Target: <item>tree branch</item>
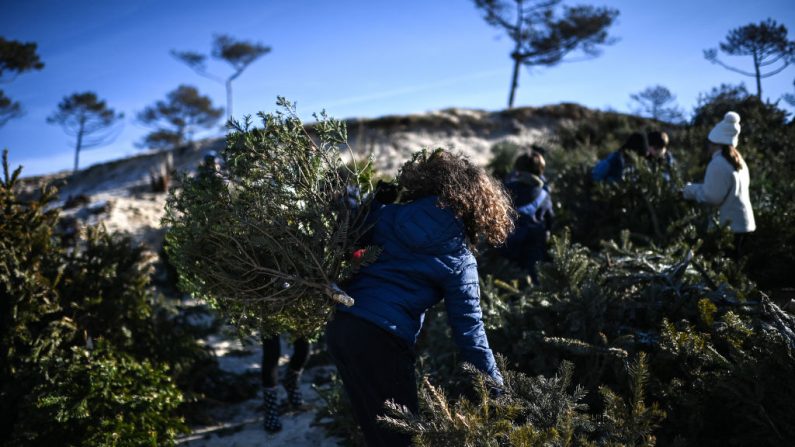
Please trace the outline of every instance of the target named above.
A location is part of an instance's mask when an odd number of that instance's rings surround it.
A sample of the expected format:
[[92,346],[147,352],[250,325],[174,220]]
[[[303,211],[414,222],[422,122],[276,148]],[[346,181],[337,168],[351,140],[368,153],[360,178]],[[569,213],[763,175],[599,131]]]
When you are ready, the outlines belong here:
[[706,59],[713,63],[717,64],[731,71],[732,71],[751,77],[757,76],[753,73],[748,72],[728,65],[716,57],[713,58],[708,58]]

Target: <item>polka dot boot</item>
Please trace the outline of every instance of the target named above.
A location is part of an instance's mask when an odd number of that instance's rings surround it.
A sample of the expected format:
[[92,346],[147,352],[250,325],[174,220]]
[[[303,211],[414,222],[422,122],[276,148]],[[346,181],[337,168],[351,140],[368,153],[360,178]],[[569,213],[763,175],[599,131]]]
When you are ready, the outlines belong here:
[[303,399],[299,384],[300,384],[301,370],[295,371],[289,368],[288,367],[283,381],[283,385],[287,393],[287,406],[293,409],[301,409],[304,405]]
[[266,388],[264,391],[264,428],[266,432],[273,433],[280,431],[282,429],[282,425],[279,419],[277,395],[277,391],[275,387],[273,388]]

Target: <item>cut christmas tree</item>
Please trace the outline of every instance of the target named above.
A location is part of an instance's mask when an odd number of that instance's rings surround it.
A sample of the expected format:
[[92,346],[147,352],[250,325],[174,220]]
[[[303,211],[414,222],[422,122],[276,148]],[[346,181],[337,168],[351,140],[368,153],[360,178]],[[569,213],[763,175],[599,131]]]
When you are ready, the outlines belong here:
[[358,266],[372,261],[377,254],[377,249],[368,249],[354,263],[352,255],[360,235],[364,232],[367,206],[360,200],[371,188],[372,167],[369,163],[345,163],[341,154],[349,149],[345,124],[321,114],[315,116],[317,122],[309,128],[299,119],[292,104],[280,96],[277,103],[283,110],[270,114],[259,113],[263,127],[254,127],[248,117],[243,123],[230,122],[226,148],[221,154],[221,163],[209,163],[192,176],[185,175],[180,179],[181,187],[171,191],[164,219],[168,256],[179,272],[181,288],[197,298],[209,300],[240,329],[258,329],[265,335],[288,331],[295,335],[311,336],[322,326],[337,303],[352,305],[352,300],[338,286]]

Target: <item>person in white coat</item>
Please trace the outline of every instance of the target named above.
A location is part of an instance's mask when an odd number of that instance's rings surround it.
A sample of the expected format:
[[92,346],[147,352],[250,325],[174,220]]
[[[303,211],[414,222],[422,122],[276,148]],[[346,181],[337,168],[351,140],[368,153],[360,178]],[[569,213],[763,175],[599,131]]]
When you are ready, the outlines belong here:
[[707,149],[711,156],[703,183],[694,184],[688,183],[683,190],[683,198],[716,207],[718,211],[718,220],[721,225],[727,225],[735,235],[735,254],[739,254],[740,248],[747,234],[753,232],[756,228],[749,191],[750,179],[748,167],[737,149],[740,130],[740,115],[731,111],[708,133]]

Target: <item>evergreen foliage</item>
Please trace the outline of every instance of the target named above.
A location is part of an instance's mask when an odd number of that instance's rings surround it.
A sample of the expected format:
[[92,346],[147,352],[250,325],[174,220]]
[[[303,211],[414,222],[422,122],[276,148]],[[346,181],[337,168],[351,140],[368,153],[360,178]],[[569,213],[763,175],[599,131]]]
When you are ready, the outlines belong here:
[[10,98],[0,89],[0,128],[10,120],[16,118],[21,117],[24,113],[21,105],[18,101],[14,101]]
[[502,141],[492,146],[491,151],[492,157],[487,166],[488,172],[497,179],[504,179],[513,169],[514,162],[519,155],[521,150],[518,144],[506,141]]
[[576,120],[563,122],[557,132],[556,139],[560,150],[550,151],[549,156],[553,157],[557,151],[559,158],[554,159],[555,163],[548,163],[548,168],[577,166],[593,162],[596,156],[602,156],[619,148],[627,136],[633,132],[654,125],[650,119],[608,111],[604,112],[592,111]]
[[[767,299],[731,261],[717,257],[704,258],[682,243],[663,249],[632,244],[626,231],[620,241],[604,243],[597,253],[569,241],[567,234],[552,239],[553,262],[542,267],[541,287],[504,293],[503,324],[490,328],[489,336],[493,349],[506,354],[514,368],[531,373],[548,373],[560,359],[573,360],[581,374],[573,379],[592,392],[599,390],[613,419],[603,417],[601,427],[619,445],[652,445],[656,436],[664,446],[678,439],[698,445],[745,445],[753,439],[765,439],[762,445],[778,445],[791,437],[790,404],[795,395],[786,378],[795,367],[791,351],[795,333],[795,319]],[[648,362],[654,375],[635,373],[628,388],[620,380],[625,357],[638,357],[631,371]],[[622,435],[640,425],[660,428],[641,437]],[[638,394],[648,394],[660,407],[638,405]],[[590,393],[586,403],[595,410],[599,405]],[[669,415],[662,425],[658,424],[663,411]],[[725,421],[733,421],[731,429],[721,428]]]
[[600,386],[599,391],[605,402],[605,409],[601,419],[601,428],[607,435],[609,445],[644,446],[656,446],[656,439],[652,432],[667,415],[656,402],[648,407],[645,402],[646,388],[650,379],[650,375],[645,352],[640,352],[635,361],[627,368],[630,379],[628,398],[624,399],[605,386]]
[[95,92],[86,92],[82,93],[76,93],[64,98],[58,105],[58,110],[47,118],[47,123],[60,125],[68,135],[75,137],[75,157],[74,172],[77,172],[79,165],[79,152],[84,149],[109,144],[115,138],[114,127],[123,117],[123,113],[119,113],[108,107],[104,100],[100,100]]
[[[25,43],[0,37],[0,82],[5,83],[9,82],[22,73],[32,70],[41,70],[44,66],[37,52],[37,44],[32,42]],[[0,128],[10,120],[19,117],[24,113],[21,104],[5,95],[4,91],[0,89]]]
[[[242,123],[234,123],[222,155],[225,168],[218,171],[202,170],[198,175],[181,179],[182,189],[170,194],[164,223],[168,228],[166,239],[169,258],[179,271],[182,288],[197,297],[209,300],[238,327],[258,328],[265,334],[276,334],[286,331],[310,337],[323,325],[337,301],[349,303],[350,299],[336,286],[355,269],[351,257],[357,238],[364,228],[362,219],[355,219],[354,211],[359,205],[356,195],[350,192],[350,186],[364,193],[371,187],[364,182],[366,169],[359,166],[350,171],[341,160],[340,149],[345,148],[347,133],[343,123],[320,114],[314,128],[316,140],[305,129],[290,103],[280,97],[279,104],[285,110],[270,114],[260,114],[264,127],[256,129],[248,118]],[[377,256],[377,249],[366,250],[365,263]]]
[[32,42],[25,43],[0,37],[0,80],[6,82],[12,79],[19,74],[32,70],[41,70],[44,66],[37,52],[37,44]]
[[630,97],[637,107],[635,110],[638,115],[650,117],[655,120],[673,123],[683,121],[684,117],[683,111],[675,105],[676,96],[667,88],[661,85],[657,85],[648,87],[642,91],[637,93],[631,94]]
[[659,362],[666,374],[661,374],[660,392],[669,396],[671,433],[678,433],[696,445],[783,445],[795,438],[795,425],[792,418],[792,400],[795,395],[795,388],[790,379],[795,371],[795,331],[795,320],[764,297],[759,306],[759,318],[750,318],[734,311],[715,312],[719,317],[705,330],[698,330],[699,325],[706,326],[704,321],[695,324],[664,322],[661,330]]
[[236,39],[228,35],[222,34],[214,36],[211,54],[213,58],[227,63],[232,67],[233,71],[227,78],[222,78],[208,72],[206,67],[207,55],[190,51],[171,51],[171,55],[188,66],[198,74],[202,76],[224,84],[226,88],[227,102],[226,113],[228,117],[232,118],[232,81],[239,77],[246,68],[260,57],[269,53],[271,48],[260,43]]
[[685,185],[679,172],[655,161],[647,160],[629,152],[626,157],[630,166],[625,170],[623,182],[603,182],[595,183],[591,180],[590,167],[581,165],[562,169],[555,181],[556,197],[564,207],[556,215],[558,226],[570,226],[575,240],[595,244],[599,241],[616,238],[621,230],[629,230],[633,237],[649,242],[666,243],[688,237],[692,238],[696,229],[706,230],[707,216],[681,198],[681,188]]
[[3,161],[4,175],[0,187],[0,334],[0,445],[172,445],[177,432],[186,429],[177,410],[184,396],[173,380],[183,372],[168,370],[171,360],[183,368],[196,362],[199,355],[195,342],[179,332],[153,302],[149,287],[150,263],[142,248],[133,246],[129,238],[95,229],[69,243],[55,234],[60,212],[51,206],[56,191],[46,186],[38,197],[25,200],[17,194],[20,168],[10,173],[5,153]]
[[[667,127],[676,164],[669,166],[631,155],[623,182],[594,185],[589,171],[597,156],[616,149],[629,130],[648,131],[655,122],[615,113],[595,113],[589,119],[562,125],[547,158],[556,207],[556,227],[549,247],[550,261],[540,266],[541,284],[531,288],[524,272],[487,250],[479,254],[481,305],[491,349],[506,356],[501,368],[505,377],[566,377],[560,369],[569,364],[570,377],[563,388],[535,385],[536,393],[517,398],[516,385],[508,385],[502,397],[488,395],[493,384],[460,371],[456,346],[451,343],[443,307],[429,309],[417,346],[421,404],[419,416],[390,405],[386,422],[396,429],[413,434],[417,445],[704,445],[788,445],[795,437],[792,417],[795,319],[775,304],[776,295],[791,296],[795,217],[795,184],[787,173],[795,169],[795,124],[783,109],[752,96],[741,86],[722,86],[702,96],[690,124]],[[701,181],[707,160],[702,150],[708,131],[731,109],[742,116],[741,151],[752,175],[751,193],[757,227],[738,260],[726,256],[734,251],[732,233],[714,224],[714,210],[682,201],[680,190],[685,181]],[[509,144],[494,147],[493,171],[510,166],[515,148]],[[545,419],[523,412],[532,405],[546,405]],[[582,394],[572,391],[571,384],[579,384]]]
[[761,79],[770,77],[781,72],[792,63],[795,52],[795,41],[788,40],[788,31],[785,25],[779,23],[769,18],[757,24],[753,23],[730,30],[725,41],[720,43],[720,50],[731,56],[752,56],[754,72],[736,68],[718,59],[718,50],[714,48],[705,50],[704,55],[707,60],[737,73],[755,78],[757,87],[757,98],[762,99]]
[[475,6],[483,11],[485,22],[506,32],[514,45],[511,57],[514,63],[508,102],[508,109],[513,107],[520,66],[553,66],[559,64],[571,53],[578,51],[589,57],[596,57],[600,52],[600,46],[612,43],[607,31],[620,13],[615,9],[586,5],[568,6],[560,7],[561,0],[474,0]]
[[[573,382],[581,384],[588,393],[582,401],[597,428],[587,439],[600,445],[745,445],[779,445],[792,438],[791,406],[795,393],[787,378],[795,367],[791,351],[795,334],[795,319],[772,303],[743,272],[741,266],[717,254],[721,251],[698,239],[674,238],[663,249],[642,239],[635,244],[626,230],[617,241],[602,242],[595,251],[573,242],[566,230],[550,245],[551,262],[541,267],[541,287],[529,288],[518,282],[507,283],[492,275],[481,279],[483,313],[492,349],[506,355],[509,367],[528,374],[550,374],[561,361],[572,361],[576,366]],[[443,314],[430,311],[426,331],[420,341],[420,370],[459,394],[465,380],[451,372],[456,362],[453,345],[435,340],[444,338]],[[456,441],[473,434],[461,428]],[[635,358],[624,377],[628,358]],[[479,433],[478,425],[473,425],[472,432]],[[658,402],[650,407],[644,401]],[[486,263],[495,262],[485,255]]]
[[704,241],[701,251],[705,254],[723,255],[731,244],[729,233],[713,228],[714,209],[696,206],[681,199],[680,189],[686,181],[701,182],[708,159],[703,149],[709,130],[731,109],[742,116],[742,130],[739,147],[752,176],[751,197],[758,228],[751,237],[755,241],[745,248],[747,273],[768,291],[793,285],[787,272],[795,260],[791,247],[795,246],[792,221],[795,184],[791,176],[781,175],[795,168],[795,124],[777,104],[766,103],[749,94],[743,86],[722,85],[700,96],[690,125],[666,128],[672,140],[669,148],[677,162],[670,167],[655,161],[633,159],[622,183],[596,184],[591,180],[590,170],[595,161],[594,152],[601,156],[619,147],[620,137],[632,129],[649,129],[651,123],[632,117],[609,113],[595,114],[584,123],[562,126],[558,136],[559,149],[552,151],[548,158],[556,206],[556,227],[571,227],[573,240],[597,249],[600,240],[617,239],[623,230],[630,230],[633,241],[668,246],[683,242],[694,245],[699,238]]
[[210,128],[217,123],[223,113],[222,108],[214,108],[209,97],[201,95],[195,87],[181,84],[178,88],[168,93],[166,101],[158,101],[153,105],[146,108],[137,115],[138,122],[155,129],[144,137],[141,146],[151,148],[175,148],[192,142],[192,136],[197,130]]
[[174,411],[182,401],[182,394],[169,377],[166,366],[156,366],[147,360],[139,361],[117,350],[105,341],[100,341],[92,351],[75,345],[70,356],[49,356],[39,365],[41,378],[21,405],[19,422],[15,428],[14,439],[9,445],[115,446],[172,445],[176,435],[187,428],[173,417]]
[[469,365],[463,367],[474,383],[474,396],[450,399],[442,389],[431,384],[427,376],[423,380],[420,393],[421,410],[419,415],[413,415],[404,408],[391,402],[386,403],[387,415],[380,420],[394,429],[412,435],[415,446],[472,446],[529,447],[540,446],[655,445],[651,432],[665,415],[655,404],[647,408],[644,402],[644,386],[649,374],[648,367],[642,355],[628,369],[633,393],[629,401],[625,402],[606,387],[600,390],[605,400],[604,414],[600,417],[590,415],[588,406],[583,401],[587,392],[581,387],[573,385],[573,363],[563,361],[553,377],[533,377],[505,368],[504,359],[501,366],[505,381],[498,394],[493,391],[498,387],[490,378]]

